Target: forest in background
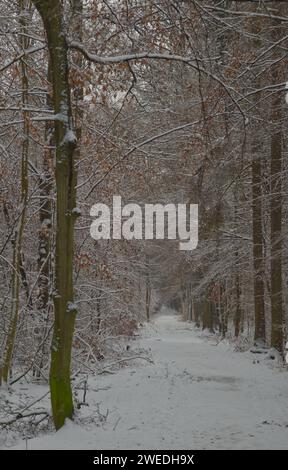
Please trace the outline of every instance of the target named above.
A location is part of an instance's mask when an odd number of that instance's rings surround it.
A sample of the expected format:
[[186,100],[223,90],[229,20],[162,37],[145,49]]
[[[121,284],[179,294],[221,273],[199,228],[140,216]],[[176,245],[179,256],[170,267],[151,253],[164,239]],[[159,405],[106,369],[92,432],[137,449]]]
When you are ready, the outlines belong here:
[[[123,355],[115,339],[133,335],[141,322],[148,320],[164,303],[179,311],[184,319],[236,342],[239,349],[272,347],[283,357],[287,330],[287,122],[286,83],[287,77],[288,15],[286,2],[277,1],[83,0],[0,0],[0,153],[0,279],[0,384],[12,384],[24,376],[30,380],[49,381],[54,423],[57,430],[74,411],[70,371],[95,371],[100,361]],[[179,251],[177,242],[170,240],[159,241],[93,240],[90,235],[90,208],[97,202],[111,204],[114,195],[121,195],[124,203],[183,203],[199,205],[199,244],[195,251]]]

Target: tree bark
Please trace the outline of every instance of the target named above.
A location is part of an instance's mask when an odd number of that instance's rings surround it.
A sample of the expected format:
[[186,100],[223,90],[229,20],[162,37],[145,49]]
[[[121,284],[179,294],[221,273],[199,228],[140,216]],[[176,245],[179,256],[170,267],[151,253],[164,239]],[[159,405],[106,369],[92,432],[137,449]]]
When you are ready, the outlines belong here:
[[[53,176],[54,154],[54,125],[52,121],[47,121],[45,128],[45,144],[43,154],[43,163],[39,180],[40,206],[39,214],[40,228],[38,242],[38,289],[37,310],[40,317],[40,323],[36,330],[38,338],[38,343],[42,345],[39,356],[35,358],[35,363],[38,367],[33,370],[33,374],[40,378],[45,358],[47,355],[47,347],[44,338],[46,338],[49,319],[50,303],[52,296],[53,275],[52,274],[52,239],[53,213],[53,191],[54,187]],[[47,96],[46,103],[49,108],[53,108],[51,90],[49,89]],[[47,82],[51,84],[51,65],[48,59]]]
[[234,322],[234,334],[237,339],[239,337],[242,317],[241,299],[240,301],[241,293],[240,281],[239,266],[239,257],[238,250],[235,255],[236,259],[236,269],[237,271],[235,277],[235,281],[236,301],[235,311]]
[[[271,192],[270,205],[271,227],[271,324],[271,346],[277,349],[283,356],[284,352],[284,325],[283,302],[282,260],[282,160],[282,143],[283,139],[281,122],[282,94],[279,92],[275,92],[272,101],[271,119],[273,124],[271,139],[271,160],[270,164]],[[284,78],[279,65],[275,65],[272,70],[273,83],[279,83],[279,79]],[[279,37],[279,25],[276,24],[275,32],[272,37],[276,41]]]
[[[22,249],[22,242],[26,216],[28,193],[28,167],[29,145],[29,133],[30,129],[29,118],[29,113],[24,109],[27,108],[29,98],[28,91],[29,84],[27,72],[26,58],[25,54],[21,60],[21,84],[22,88],[23,124],[22,152],[21,161],[21,185],[20,208],[20,216],[16,228],[13,243],[13,262],[12,285],[12,294],[11,317],[6,342],[4,356],[4,361],[1,373],[0,382],[8,383],[11,370],[11,365],[15,340],[19,315],[20,293],[20,282],[23,278]],[[22,0],[19,3],[20,15],[19,24],[20,22],[21,35],[20,39],[23,50],[28,49],[29,41],[27,31],[27,26],[29,21],[25,13],[27,13],[24,1]]]
[[[49,281],[51,281],[51,247],[52,211],[52,190],[53,192],[52,172],[54,156],[54,126],[52,122],[48,121],[45,127],[45,145],[43,155],[43,167],[39,183],[40,201],[40,206],[39,217],[41,226],[39,234],[38,255],[38,269],[39,273],[38,286],[39,290],[38,301],[38,307],[40,311],[46,312],[50,295],[49,290]],[[51,83],[51,65],[49,60],[47,75],[48,82]],[[52,106],[52,97],[49,91],[47,97],[47,105],[50,109]]]
[[204,301],[203,320],[203,325],[202,330],[207,329],[210,331],[208,332],[214,333],[213,322],[213,318],[212,305],[211,301],[207,298],[205,298]]
[[260,145],[256,140],[252,148],[252,217],[253,239],[253,255],[254,277],[254,305],[255,323],[254,338],[255,344],[261,346],[265,345],[266,341],[265,313],[264,298],[264,281],[263,244],[262,215],[262,167],[260,157]]
[[36,7],[43,21],[47,37],[51,66],[51,75],[53,90],[53,103],[55,116],[56,178],[56,234],[54,312],[55,318],[51,354],[50,382],[51,400],[54,424],[57,430],[63,426],[66,418],[72,418],[74,412],[70,376],[72,342],[77,309],[74,303],[73,274],[74,232],[75,215],[76,193],[76,178],[75,159],[76,137],[73,132],[72,113],[68,75],[68,49],[64,31],[63,20],[64,13],[61,0],[32,0]]

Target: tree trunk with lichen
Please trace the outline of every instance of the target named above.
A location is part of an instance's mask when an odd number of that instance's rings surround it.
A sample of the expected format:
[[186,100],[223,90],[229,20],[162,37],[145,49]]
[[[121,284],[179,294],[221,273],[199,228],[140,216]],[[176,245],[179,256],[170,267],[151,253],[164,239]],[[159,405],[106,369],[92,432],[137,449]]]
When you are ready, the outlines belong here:
[[54,424],[57,430],[62,427],[66,418],[72,418],[74,413],[70,374],[72,344],[76,312],[74,301],[73,276],[74,230],[75,219],[76,187],[75,153],[76,141],[73,131],[72,114],[68,76],[68,48],[64,33],[63,18],[64,14],[61,0],[32,0],[36,7],[43,21],[46,33],[51,64],[51,77],[53,92],[53,104],[55,116],[56,178],[56,233],[55,266],[54,312],[55,318],[51,352],[50,383],[51,400]]

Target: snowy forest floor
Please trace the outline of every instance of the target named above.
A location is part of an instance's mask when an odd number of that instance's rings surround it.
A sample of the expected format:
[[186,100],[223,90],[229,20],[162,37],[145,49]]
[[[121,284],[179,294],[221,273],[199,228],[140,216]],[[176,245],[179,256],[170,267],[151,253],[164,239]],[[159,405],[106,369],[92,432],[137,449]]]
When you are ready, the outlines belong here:
[[[89,406],[83,406],[74,423],[69,422],[57,433],[50,432],[28,440],[18,440],[17,446],[14,439],[4,439],[5,429],[0,432],[0,444],[3,448],[26,449],[192,449],[288,449],[288,382],[287,370],[265,360],[255,363],[257,354],[234,352],[232,346],[224,342],[217,343],[217,337],[204,335],[191,324],[183,322],[174,315],[170,315],[166,312],[144,327],[138,339],[131,344],[130,348],[151,353],[153,363],[136,360],[113,374],[89,377],[86,401]],[[45,386],[40,386],[39,396],[45,392]]]

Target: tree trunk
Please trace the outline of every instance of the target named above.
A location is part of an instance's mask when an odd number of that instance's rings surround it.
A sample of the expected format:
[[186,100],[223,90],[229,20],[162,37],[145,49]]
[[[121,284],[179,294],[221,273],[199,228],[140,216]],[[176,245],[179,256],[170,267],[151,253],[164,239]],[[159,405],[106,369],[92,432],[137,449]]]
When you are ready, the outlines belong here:
[[147,272],[146,277],[146,296],[145,300],[146,314],[146,319],[149,323],[150,319],[150,315],[151,297],[151,288],[149,275]]
[[220,284],[219,303],[219,331],[221,334],[221,338],[225,338],[227,332],[228,322],[228,314],[227,297],[226,281],[222,281],[224,282]]
[[242,317],[241,301],[240,299],[241,291],[240,284],[239,263],[239,259],[238,250],[236,253],[236,267],[237,271],[235,277],[235,281],[236,301],[235,311],[234,322],[234,334],[237,339],[239,337]]
[[[241,292],[241,275],[239,253],[238,240],[235,240],[235,287],[234,285],[235,293],[235,301],[234,326],[234,334],[237,339],[239,335],[241,327],[242,317]],[[236,231],[241,222],[238,218],[237,212],[239,204],[239,190],[237,182],[234,194],[234,221]]]
[[262,220],[262,189],[261,182],[262,172],[260,145],[256,140],[252,148],[252,216],[253,238],[253,255],[254,277],[254,305],[255,323],[254,338],[255,344],[261,346],[265,345],[266,341],[265,314],[264,299],[264,282],[263,278],[264,274],[263,255],[263,243]]
[[[284,349],[284,327],[282,277],[282,178],[282,140],[281,117],[281,104],[282,96],[280,92],[275,92],[272,107],[272,121],[275,126],[272,131],[271,142],[271,164],[270,168],[271,186],[270,212],[271,218],[271,319],[272,323],[271,336],[271,346],[275,348],[283,355]],[[280,77],[277,68],[273,72],[273,82],[277,84]]]
[[50,386],[52,408],[54,424],[57,430],[63,426],[66,418],[72,418],[74,412],[70,376],[72,342],[77,308],[74,303],[73,276],[74,233],[76,194],[76,180],[75,159],[76,137],[73,132],[72,114],[68,76],[68,49],[64,33],[63,20],[64,13],[61,0],[33,0],[42,18],[47,36],[51,65],[51,76],[53,88],[53,103],[55,116],[56,176],[56,234],[54,312],[55,318],[51,353]]
[[194,308],[195,322],[195,326],[198,328],[200,328],[200,324],[201,306],[201,301],[198,301],[194,303]]
[[[101,324],[101,299],[100,295],[99,295],[96,300],[96,332],[99,332]],[[93,321],[92,324],[93,326]]]
[[203,328],[201,329],[207,329],[210,331],[208,332],[214,333],[213,322],[213,315],[211,302],[209,299],[205,298],[204,302],[203,319]]
[[[51,286],[53,282],[52,269],[52,257],[51,253],[53,214],[53,205],[52,201],[53,193],[53,177],[54,143],[54,126],[52,121],[47,121],[45,128],[45,143],[43,155],[43,164],[39,180],[40,206],[39,215],[40,227],[38,243],[38,290],[37,309],[40,316],[39,325],[36,330],[38,338],[38,343],[42,345],[39,357],[35,358],[35,365],[37,366],[33,372],[34,375],[41,376],[41,370],[44,364],[44,360],[47,355],[46,341],[43,341],[47,334],[48,323],[49,319],[49,309],[50,301],[52,297]],[[46,102],[48,107],[52,109],[52,96],[49,89]],[[48,62],[47,80],[50,85],[51,82],[51,65],[49,60]]]
[[188,313],[187,318],[190,323],[193,319],[193,305],[192,288],[192,282],[188,283],[187,292],[188,290]]
[[[38,285],[39,290],[38,301],[38,307],[40,311],[46,312],[49,299],[49,282],[51,279],[51,239],[52,217],[52,192],[53,188],[52,177],[52,173],[54,153],[54,126],[52,122],[48,121],[45,127],[45,145],[43,155],[43,166],[39,182],[40,202],[40,207],[39,216],[41,227],[39,234],[38,255],[38,270],[39,274]],[[51,65],[49,60],[47,76],[48,82],[51,83]],[[50,109],[52,106],[52,97],[48,91],[47,98],[47,105]]]
[[[20,284],[21,278],[23,279],[22,249],[22,242],[26,216],[26,210],[28,195],[28,167],[29,145],[29,113],[24,109],[27,108],[29,99],[28,90],[29,85],[27,73],[26,57],[25,54],[21,60],[21,71],[22,77],[21,82],[22,88],[23,124],[22,154],[21,165],[21,185],[20,214],[15,233],[13,244],[13,262],[12,285],[12,295],[11,318],[8,331],[4,355],[4,361],[1,375],[4,383],[8,383],[11,370],[11,364],[16,334],[19,314],[19,304]],[[24,1],[21,0],[19,4],[21,16],[19,20],[21,32],[20,40],[23,50],[27,49],[29,45],[29,41],[27,33],[27,25],[29,21],[26,14]],[[2,382],[0,376],[0,383]]]

